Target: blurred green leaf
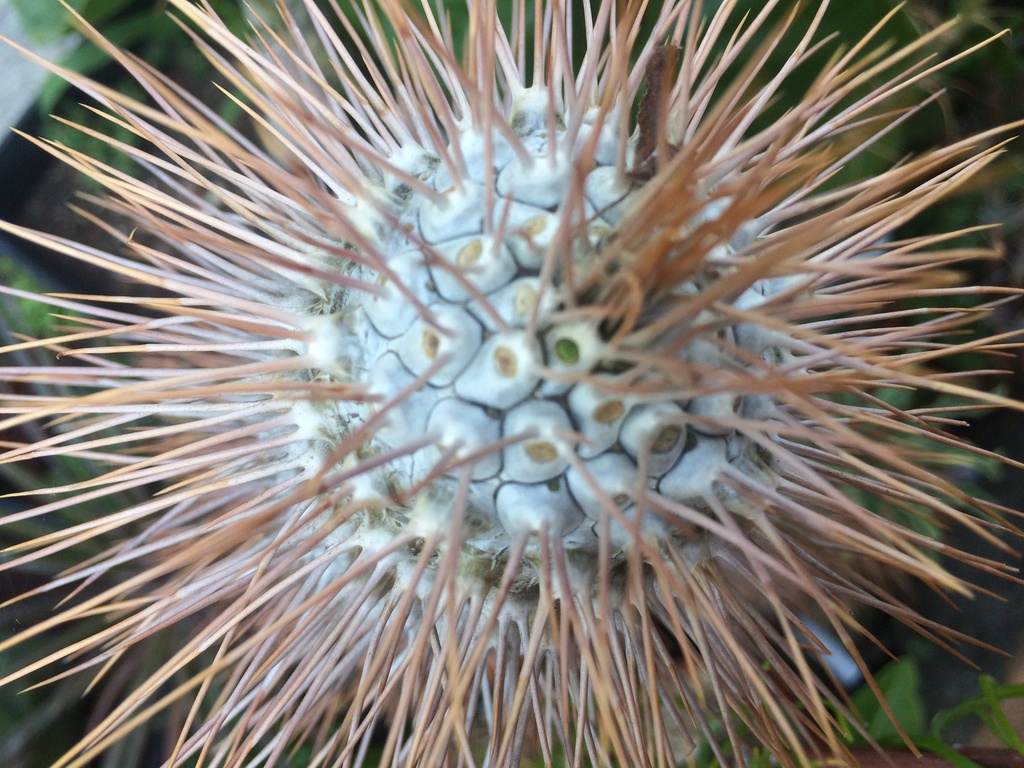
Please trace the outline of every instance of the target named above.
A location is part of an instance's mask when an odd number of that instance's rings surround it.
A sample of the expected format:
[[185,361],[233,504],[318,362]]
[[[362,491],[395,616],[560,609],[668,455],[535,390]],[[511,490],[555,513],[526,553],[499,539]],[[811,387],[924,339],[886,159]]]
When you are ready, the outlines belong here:
[[[875,676],[875,680],[893,715],[908,735],[912,737],[925,731],[926,709],[920,694],[920,670],[918,662],[911,656],[889,663]],[[900,733],[873,690],[866,684],[853,695],[852,702],[868,735],[878,743],[903,743]]]
[[[13,5],[23,29],[38,42],[53,42],[74,31],[70,15],[60,0],[13,0]],[[132,4],[133,0],[66,0],[67,5],[94,24],[99,24],[112,18]]]
[[930,739],[941,741],[946,731],[955,723],[969,716],[976,716],[1007,746],[1024,756],[1024,739],[1014,729],[1001,708],[1002,701],[1024,699],[1024,684],[1000,685],[989,675],[983,675],[978,679],[981,695],[968,699],[953,707],[937,714],[932,721],[930,731]]
[[[122,21],[113,23],[104,28],[104,36],[120,48],[128,50],[136,47],[143,43],[152,44],[163,36],[180,34],[180,30],[163,11],[154,10],[143,14],[133,15]],[[65,68],[83,74],[94,74],[111,62],[109,56],[90,41],[83,41],[59,63]],[[39,107],[44,113],[52,111],[71,86],[61,78],[51,74],[44,85],[39,98]]]

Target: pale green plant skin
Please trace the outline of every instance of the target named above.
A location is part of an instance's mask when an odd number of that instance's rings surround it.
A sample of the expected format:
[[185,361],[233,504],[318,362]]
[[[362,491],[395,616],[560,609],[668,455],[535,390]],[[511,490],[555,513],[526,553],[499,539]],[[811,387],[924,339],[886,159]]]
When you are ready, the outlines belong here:
[[[880,499],[898,513],[987,533],[1004,511],[958,489],[941,474],[952,453],[987,456],[948,435],[949,413],[889,408],[875,392],[894,387],[935,392],[972,406],[1018,405],[930,367],[958,352],[997,349],[1007,338],[944,342],[989,309],[944,309],[963,261],[991,254],[951,246],[955,233],[888,241],[900,225],[965,183],[998,153],[977,136],[866,178],[837,184],[835,175],[905,113],[892,107],[937,68],[923,56],[935,34],[888,54],[878,50],[886,26],[829,62],[794,106],[765,127],[758,120],[818,47],[820,8],[778,72],[763,67],[782,30],[768,24],[774,3],[742,23],[729,2],[705,19],[698,4],[518,2],[502,17],[493,1],[468,3],[469,29],[460,51],[442,17],[389,0],[361,7],[361,29],[339,13],[345,42],[311,1],[303,25],[288,15],[244,40],[202,6],[171,0],[263,137],[255,143],[171,81],[96,38],[151,94],[153,107],[57,69],[151,148],[112,144],[156,175],[152,186],[73,149],[45,146],[111,192],[105,209],[125,215],[158,242],[119,231],[127,255],[101,252],[6,224],[3,228],[162,291],[161,297],[38,297],[78,323],[63,335],[1,350],[56,349],[56,364],[0,368],[18,391],[3,398],[4,428],[50,423],[51,437],[6,445],[5,462],[72,456],[103,467],[93,478],[38,490],[39,504],[6,525],[160,486],[161,492],[14,547],[4,567],[20,567],[101,540],[101,553],[56,578],[43,591],[98,584],[1,647],[22,646],[55,629],[101,619],[98,630],[0,679],[9,686],[67,669],[108,678],[150,639],[181,631],[172,653],[134,683],[58,766],[82,766],[167,710],[177,725],[167,759],[172,765],[275,765],[300,744],[316,764],[426,766],[549,763],[677,766],[721,723],[737,743],[733,714],[787,767],[844,749],[833,728],[844,701],[811,667],[825,655],[801,618],[807,611],[855,657],[856,605],[878,607],[930,636],[945,633],[892,596],[886,573],[959,594],[970,590],[935,563],[943,543],[878,511]],[[923,311],[891,308],[908,295],[935,303]],[[314,28],[316,51],[292,32]]]

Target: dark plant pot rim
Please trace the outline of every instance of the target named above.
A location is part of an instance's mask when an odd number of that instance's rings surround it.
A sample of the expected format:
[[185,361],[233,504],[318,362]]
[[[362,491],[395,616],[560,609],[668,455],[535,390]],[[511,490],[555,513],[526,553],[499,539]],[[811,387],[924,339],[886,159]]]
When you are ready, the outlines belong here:
[[[0,220],[17,225],[26,225],[26,205],[41,187],[49,182],[49,172],[55,168],[56,158],[30,138],[43,135],[46,122],[53,119],[46,116],[46,111],[37,100],[30,104],[15,124],[0,137]],[[102,268],[82,262],[6,232],[0,232],[0,258],[10,260],[33,277],[44,291],[96,294],[110,293],[111,288],[109,273]],[[116,88],[120,72],[115,66],[107,66],[92,75],[95,82]],[[64,104],[76,103],[86,98],[80,91],[71,87],[51,113],[60,114]],[[38,227],[45,229],[47,224]]]
[[[18,223],[25,202],[33,192],[47,169],[51,166],[53,159],[46,151],[25,137],[39,135],[42,122],[38,103],[32,103],[0,141],[0,220],[13,223]],[[30,270],[44,285],[52,282],[40,267],[39,256],[43,249],[5,232],[0,232],[0,256],[13,260],[22,268]]]

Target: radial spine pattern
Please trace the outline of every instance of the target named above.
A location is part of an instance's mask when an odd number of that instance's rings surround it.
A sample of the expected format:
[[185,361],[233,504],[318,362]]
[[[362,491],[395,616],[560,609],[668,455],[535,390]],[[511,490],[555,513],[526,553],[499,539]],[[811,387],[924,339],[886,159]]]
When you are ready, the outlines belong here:
[[[17,519],[46,515],[160,486],[156,495],[23,544],[6,565],[18,567],[97,539],[103,550],[47,587],[102,584],[3,647],[61,627],[105,618],[88,637],[5,678],[8,684],[69,661],[103,676],[156,633],[187,627],[174,653],[127,692],[61,766],[82,764],[164,709],[182,708],[169,759],[174,765],[277,765],[295,744],[310,744],[310,765],[520,765],[523,761],[666,766],[686,762],[699,736],[735,738],[737,717],[787,765],[808,760],[807,745],[838,751],[830,705],[843,704],[811,667],[827,655],[800,618],[810,612],[852,652],[856,603],[884,609],[927,634],[942,633],[891,596],[872,568],[907,574],[942,590],[967,591],[933,562],[940,544],[876,512],[873,497],[907,513],[982,529],[995,512],[942,479],[934,446],[957,446],[939,415],[890,409],[875,393],[885,387],[924,389],[983,405],[1001,402],[927,366],[960,348],[941,342],[976,314],[939,308],[968,250],[939,247],[948,237],[892,241],[894,230],[982,167],[995,153],[966,141],[857,182],[834,183],[837,173],[903,116],[899,101],[932,72],[919,44],[878,54],[887,27],[827,62],[804,96],[766,125],[763,116],[818,45],[823,5],[800,37],[771,21],[777,3],[742,21],[730,2],[706,15],[699,3],[470,2],[464,41],[439,11],[382,0],[330,18],[312,2],[239,40],[205,5],[170,0],[262,136],[255,142],[163,76],[102,43],[149,91],[149,106],[62,71],[150,148],[114,144],[149,170],[152,186],[67,148],[49,147],[111,191],[105,207],[134,221],[139,231],[120,232],[127,254],[100,253],[57,238],[3,227],[157,289],[155,298],[58,296],[44,299],[81,325],[58,339],[24,342],[6,352],[47,345],[65,358],[51,367],[2,368],[5,379],[44,394],[4,396],[5,427],[53,420],[50,438],[8,446],[5,462],[73,455],[105,467],[92,479],[39,492],[57,495]],[[909,294],[937,304],[918,312],[888,308]],[[777,70],[770,51],[783,38],[795,47]]]

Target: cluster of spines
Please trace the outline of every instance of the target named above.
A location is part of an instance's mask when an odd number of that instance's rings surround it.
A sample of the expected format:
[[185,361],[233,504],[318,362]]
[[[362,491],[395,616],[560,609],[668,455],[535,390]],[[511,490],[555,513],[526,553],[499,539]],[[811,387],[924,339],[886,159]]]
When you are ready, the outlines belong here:
[[[2,371],[13,383],[77,383],[91,392],[76,398],[6,396],[7,425],[62,416],[62,430],[44,442],[12,447],[6,458],[80,456],[114,466],[98,478],[42,491],[64,495],[22,516],[38,516],[160,482],[168,487],[154,499],[28,542],[17,562],[24,564],[132,525],[144,528],[51,586],[93,581],[117,569],[139,567],[139,573],[68,609],[21,639],[96,614],[109,616],[108,628],[13,675],[18,679],[88,648],[96,655],[78,667],[102,669],[157,629],[216,606],[182,648],[105,719],[67,764],[89,758],[152,712],[193,693],[214,703],[190,710],[177,755],[204,753],[223,764],[277,758],[295,738],[312,737],[322,757],[362,761],[375,722],[394,722],[384,758],[434,766],[449,752],[472,763],[479,719],[492,762],[513,764],[529,740],[550,760],[559,741],[583,757],[668,765],[680,756],[674,738],[693,722],[712,733],[705,711],[743,710],[759,739],[800,761],[803,742],[820,738],[837,748],[823,699],[842,705],[811,673],[789,593],[802,593],[849,646],[856,623],[845,612],[849,600],[878,604],[926,632],[937,631],[845,564],[833,573],[824,560],[839,553],[878,560],[944,589],[964,590],[929,558],[939,544],[864,510],[840,491],[847,486],[974,527],[953,503],[991,512],[900,449],[900,434],[950,444],[938,416],[887,411],[874,387],[910,386],[997,405],[1007,402],[919,369],[934,358],[1000,341],[904,350],[962,327],[971,315],[938,309],[921,324],[895,325],[904,315],[880,308],[907,294],[941,298],[952,268],[975,252],[924,250],[947,238],[887,244],[868,258],[882,237],[974,174],[995,152],[970,153],[974,138],[860,183],[825,192],[825,181],[863,146],[838,153],[843,133],[934,69],[910,64],[885,87],[853,96],[872,77],[902,66],[923,45],[856,63],[879,32],[827,66],[802,100],[772,128],[751,133],[755,118],[810,51],[821,12],[782,69],[762,85],[753,78],[773,41],[768,4],[713,60],[711,42],[727,35],[730,3],[702,26],[689,2],[665,2],[647,44],[635,6],[582,4],[587,52],[581,67],[571,64],[572,4],[549,1],[527,29],[525,3],[516,3],[508,45],[493,3],[469,3],[469,36],[460,61],[441,17],[411,15],[391,1],[362,7],[365,30],[382,41],[384,18],[396,30],[396,55],[377,57],[340,13],[354,48],[344,45],[311,1],[305,5],[342,85],[334,91],[301,41],[258,27],[272,54],[254,53],[197,6],[174,4],[228,53],[200,43],[288,162],[270,156],[168,81],[107,45],[147,86],[157,110],[65,73],[106,105],[114,120],[161,148],[157,153],[116,145],[154,171],[169,191],[158,191],[71,150],[53,149],[120,197],[110,205],[185,254],[162,251],[121,234],[141,260],[100,253],[48,236],[30,238],[183,298],[51,298],[52,306],[80,313],[87,329],[6,350],[48,346],[84,364]],[[741,431],[781,475],[780,485],[729,471],[719,480],[750,515],[708,493],[709,509],[694,510],[664,494],[654,500],[676,535],[640,530],[607,513],[597,526],[608,542],[615,523],[630,545],[625,567],[613,568],[611,543],[598,549],[598,580],[585,592],[562,543],[546,529],[515,536],[496,567],[459,554],[472,466],[452,464],[451,531],[421,525],[403,533],[386,512],[393,499],[365,478],[430,442],[370,449],[379,420],[325,434],[323,411],[336,402],[375,401],[337,357],[319,319],[344,309],[347,294],[376,295],[348,264],[399,277],[378,237],[404,237],[388,195],[401,186],[440,208],[445,200],[421,175],[434,162],[457,187],[466,178],[484,187],[482,222],[500,222],[493,160],[500,135],[519,156],[515,120],[533,100],[549,134],[581,135],[587,119],[612,130],[589,134],[586,153],[607,152],[621,189],[637,187],[628,209],[604,206],[614,231],[577,283],[602,299],[577,316],[612,321],[619,358],[654,376],[627,382],[634,391],[664,381],[694,397],[713,397],[723,381],[746,397],[772,397],[773,424],[711,408],[701,426]],[[714,334],[710,347],[741,356],[743,346],[720,336],[730,326],[784,338],[795,359],[758,367],[757,377],[719,371],[694,336]],[[662,44],[683,49],[661,107],[639,117],[654,146],[649,157],[630,156],[631,110]],[[575,180],[555,240],[567,244],[580,228],[586,188]],[[465,126],[482,126],[482,174],[450,137],[474,135]],[[213,658],[169,696],[157,692],[210,647]],[[719,81],[766,30],[769,38],[723,91]],[[779,286],[760,307],[738,301],[754,284]],[[548,258],[540,269],[548,284],[574,267]],[[613,264],[629,265],[604,293],[599,282]],[[434,476],[396,500],[412,508]],[[702,215],[710,196],[729,205],[719,216]],[[836,392],[854,395],[860,406],[828,400]],[[664,287],[700,286],[680,299]],[[377,409],[401,409],[401,394]],[[760,675],[767,660],[780,679]],[[133,365],[109,356],[138,354]]]

